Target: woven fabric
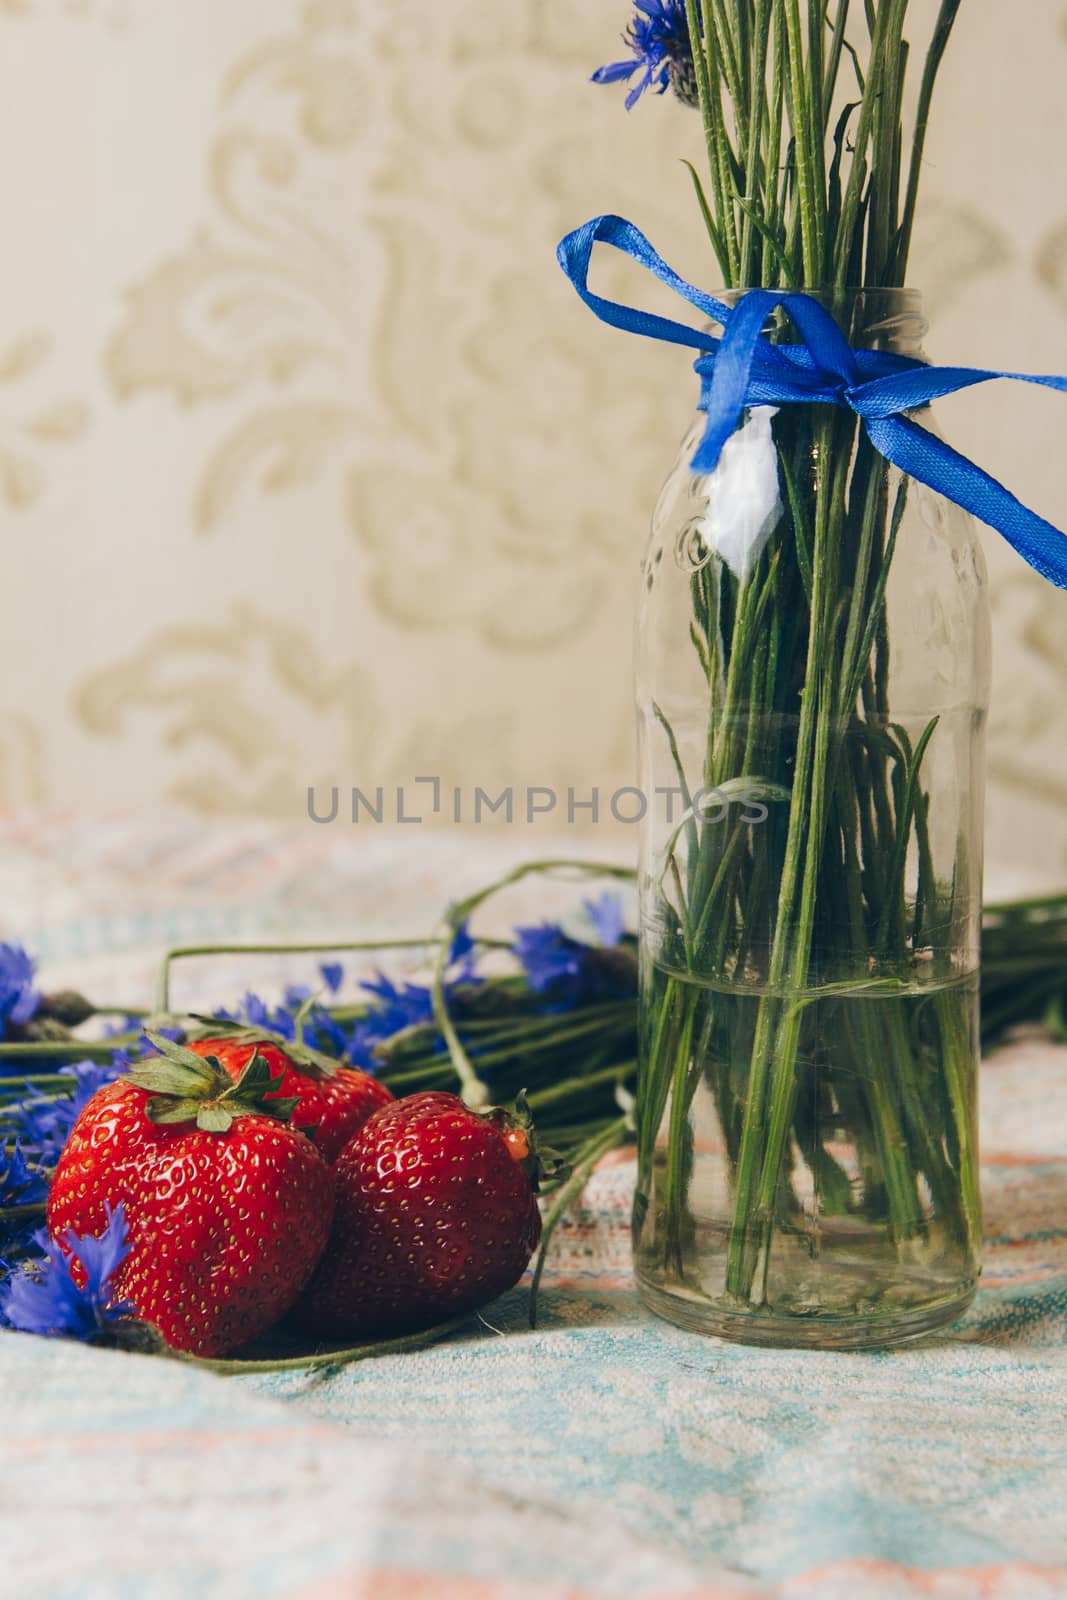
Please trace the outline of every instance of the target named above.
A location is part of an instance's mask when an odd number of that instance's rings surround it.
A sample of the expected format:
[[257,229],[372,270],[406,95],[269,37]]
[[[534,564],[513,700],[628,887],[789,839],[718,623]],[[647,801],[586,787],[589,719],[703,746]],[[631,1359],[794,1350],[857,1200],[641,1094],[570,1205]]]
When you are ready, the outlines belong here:
[[[632,1292],[627,1226],[633,1162],[614,1157],[599,1169],[553,1246],[537,1331],[529,1332],[521,1287],[439,1346],[355,1365],[331,1377],[277,1373],[225,1380],[186,1366],[0,1333],[0,1535],[5,1553],[4,1591],[24,1597],[262,1597],[484,1600],[630,1595],[666,1600],[888,1600],[895,1596],[942,1600],[1050,1600],[1067,1594],[1067,1050],[1028,1038],[997,1052],[982,1068],[982,1135],[987,1264],[975,1307],[950,1331],[894,1353],[826,1354],[759,1350],[686,1335],[646,1314]],[[229,845],[156,838],[154,889],[134,906],[115,889],[107,916],[108,867],[83,859],[65,895],[35,909],[63,982],[103,973],[132,1001],[145,998],[153,929],[189,925],[194,854],[208,922],[257,860],[259,926],[280,931],[299,896],[290,870],[323,886],[319,902],[336,927],[344,898],[358,922],[388,878],[391,917],[425,927],[442,901],[478,879],[468,848],[370,854],[331,879],[321,861],[268,840],[238,856],[236,832]],[[231,969],[210,968],[188,983],[216,1001]],[[27,931],[15,908],[6,904],[4,933]],[[241,937],[249,937],[256,917],[242,909]]]

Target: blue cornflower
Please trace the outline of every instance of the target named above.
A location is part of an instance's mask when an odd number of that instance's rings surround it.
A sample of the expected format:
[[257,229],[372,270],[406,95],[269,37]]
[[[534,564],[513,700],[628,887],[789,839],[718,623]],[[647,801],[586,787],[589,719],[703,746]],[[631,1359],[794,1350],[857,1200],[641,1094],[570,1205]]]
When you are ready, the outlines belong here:
[[67,1098],[51,1099],[40,1096],[30,1097],[9,1107],[22,1137],[39,1152],[43,1164],[52,1165],[58,1158],[68,1138],[75,1120],[99,1088],[114,1081],[131,1063],[123,1051],[115,1051],[110,1064],[101,1064],[86,1060],[61,1067],[58,1074],[75,1079],[74,1093]]
[[[377,1000],[364,1017],[358,1020],[348,1038],[348,1053],[351,1061],[372,1072],[378,1064],[374,1047],[407,1028],[434,1023],[432,992],[429,985],[403,982],[399,984],[380,971],[375,979],[362,981],[361,987]],[[468,986],[481,983],[476,971],[478,948],[465,920],[456,930],[449,953],[445,989],[446,997],[460,984]],[[446,1045],[439,1039],[437,1047],[444,1052]]]
[[0,1037],[4,1036],[8,1024],[24,1024],[32,1019],[40,1006],[41,996],[34,986],[35,964],[21,944],[0,944]]
[[[212,1014],[220,1019],[243,1023],[275,1034],[284,1041],[294,1041],[297,1033],[297,1014],[314,992],[308,985],[290,985],[286,990],[282,1004],[272,1007],[259,996],[250,992],[245,994],[235,1014],[219,1006]],[[333,1019],[322,1005],[314,1005],[304,1015],[302,1022],[302,1038],[309,1046],[340,1059],[349,1053],[350,1039],[343,1025]],[[339,965],[335,974],[339,986],[343,972]],[[331,982],[324,967],[323,974],[329,988]]]
[[[378,1002],[360,1025],[364,1039],[386,1039],[405,1028],[433,1021],[432,993],[428,985],[405,983],[398,984],[379,971],[376,980],[363,982],[361,987],[377,997]],[[459,983],[470,984],[479,982],[476,972],[477,946],[469,931],[467,922],[463,922],[455,932],[448,958],[446,992]]]
[[529,987],[537,993],[544,993],[552,986],[567,980],[574,980],[580,977],[584,948],[566,936],[558,925],[546,923],[535,927],[516,927],[514,933],[513,952],[524,968]]
[[407,983],[396,983],[380,971],[375,980],[363,980],[361,987],[378,1000],[361,1023],[363,1038],[377,1040],[386,1039],[405,1028],[429,1022],[433,1019],[432,996],[429,986]]
[[128,1303],[116,1300],[109,1287],[116,1272],[128,1254],[130,1247],[124,1207],[120,1203],[113,1211],[107,1207],[108,1223],[100,1238],[74,1236],[69,1230],[61,1241],[85,1274],[84,1287],[79,1287],[73,1274],[73,1263],[58,1242],[51,1242],[42,1230],[33,1239],[45,1255],[14,1271],[0,1295],[0,1319],[13,1329],[51,1337],[69,1337],[92,1342],[107,1330],[108,1324],[132,1314],[133,1309]]
[[631,110],[645,90],[655,87],[659,95],[671,87],[680,100],[691,106],[697,105],[696,83],[689,32],[686,20],[684,0],[635,0],[636,11],[623,38],[634,57],[598,68],[591,78],[594,83],[611,83],[630,80],[636,72],[642,74],[626,96],[626,109]]
[[512,950],[524,969],[530,989],[563,1005],[575,1004],[611,986],[598,967],[594,952],[619,946],[624,934],[623,907],[620,895],[608,892],[598,899],[583,901],[583,915],[573,923],[573,931],[566,931],[560,924],[544,923],[538,926],[515,928]]
[[0,1207],[40,1203],[48,1197],[48,1183],[43,1173],[38,1167],[28,1164],[17,1140],[10,1155],[6,1155],[0,1143]]

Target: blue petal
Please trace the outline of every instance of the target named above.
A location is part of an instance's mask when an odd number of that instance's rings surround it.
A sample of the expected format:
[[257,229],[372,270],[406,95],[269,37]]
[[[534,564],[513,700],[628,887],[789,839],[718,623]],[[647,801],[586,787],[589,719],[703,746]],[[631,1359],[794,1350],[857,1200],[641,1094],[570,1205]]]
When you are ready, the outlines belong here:
[[116,1302],[109,1293],[109,1282],[129,1250],[124,1208],[120,1205],[108,1213],[107,1227],[99,1239],[66,1237],[66,1243],[85,1268],[88,1281],[82,1289],[73,1280],[71,1264],[57,1242],[49,1242],[46,1234],[35,1235],[35,1242],[45,1251],[42,1259],[29,1263],[29,1270],[19,1268],[9,1279],[0,1298],[0,1318],[17,1330],[48,1336],[66,1336],[86,1340],[93,1338],[107,1321],[129,1314],[130,1309],[124,1302]]
[[344,969],[342,964],[338,962],[324,963],[320,965],[319,971],[331,994],[336,994],[341,987],[344,975]]
[[651,86],[653,79],[652,67],[648,67],[642,78],[635,87],[630,90],[625,99],[625,107],[628,111],[633,109],[646,89]]
[[7,1205],[24,1205],[38,1203],[47,1198],[48,1184],[41,1169],[28,1163],[17,1138],[11,1154],[6,1158],[0,1145],[0,1207]]
[[125,1208],[120,1202],[113,1210],[107,1205],[108,1224],[100,1237],[85,1236],[80,1239],[69,1233],[65,1241],[86,1272],[85,1294],[97,1297],[103,1295],[111,1279],[128,1254],[131,1248],[126,1221]]
[[20,944],[0,944],[0,1036],[7,1020],[21,1025],[31,1020],[38,1010],[41,998],[32,981],[36,970],[34,961]]
[[600,67],[591,76],[591,82],[599,84],[628,80],[638,68],[641,63],[636,59],[629,61],[620,61]]
[[241,1008],[249,1024],[260,1027],[269,1027],[269,1012],[265,1002],[257,995],[250,992],[245,995],[241,1004]]
[[545,923],[539,926],[514,928],[512,949],[525,971],[529,987],[536,993],[543,993],[561,980],[577,979],[581,972],[581,947],[567,937],[558,925]]
[[620,943],[624,932],[623,905],[622,896],[609,890],[597,899],[583,901],[584,907],[595,929],[601,946],[606,947],[614,947]]

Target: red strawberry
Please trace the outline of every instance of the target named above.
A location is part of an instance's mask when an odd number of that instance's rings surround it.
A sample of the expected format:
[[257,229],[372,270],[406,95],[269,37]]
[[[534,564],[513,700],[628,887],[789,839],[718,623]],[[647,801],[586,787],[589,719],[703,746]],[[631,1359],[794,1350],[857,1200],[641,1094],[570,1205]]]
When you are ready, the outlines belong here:
[[113,1280],[115,1296],[130,1301],[140,1317],[156,1326],[172,1348],[217,1357],[265,1332],[294,1304],[315,1268],[328,1238],[334,1207],[333,1172],[306,1136],[285,1123],[293,1103],[276,1099],[278,1086],[262,1056],[254,1056],[235,1085],[219,1065],[155,1035],[149,1036],[162,1056],[136,1066],[129,1075],[97,1091],[77,1119],[59,1161],[47,1208],[50,1237],[61,1244],[70,1229],[78,1236],[101,1235],[107,1221],[106,1206],[124,1203],[132,1249]]
[[240,1032],[189,1041],[188,1048],[199,1056],[214,1056],[235,1082],[256,1052],[267,1061],[272,1073],[279,1076],[279,1089],[270,1093],[295,1100],[292,1125],[307,1132],[328,1162],[333,1162],[349,1139],[374,1111],[393,1100],[392,1092],[365,1071],[339,1066],[323,1055],[299,1045],[284,1046],[268,1036],[260,1036],[244,1028]]
[[411,1331],[488,1301],[518,1282],[539,1240],[541,1223],[531,1176],[531,1129],[502,1110],[479,1115],[449,1093],[424,1091],[376,1112],[344,1149],[335,1166],[338,1192],[337,1216],[327,1251],[295,1315],[301,1326],[330,1338]]

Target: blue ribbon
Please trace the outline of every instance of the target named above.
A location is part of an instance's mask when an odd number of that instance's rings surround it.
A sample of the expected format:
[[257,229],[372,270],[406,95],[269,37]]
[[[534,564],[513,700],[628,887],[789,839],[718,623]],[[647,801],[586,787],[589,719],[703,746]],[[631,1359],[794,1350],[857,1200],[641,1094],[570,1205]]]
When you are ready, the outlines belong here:
[[[694,365],[702,380],[700,406],[708,414],[703,437],[691,464],[694,472],[711,472],[748,406],[819,403],[848,408],[859,417],[874,448],[896,467],[967,510],[999,532],[1038,573],[1060,588],[1067,588],[1067,536],[1025,506],[994,478],[919,425],[910,414],[936,399],[993,379],[1013,379],[1067,393],[1067,378],[956,367],[937,367],[890,353],[852,349],[831,314],[812,297],[784,291],[749,290],[731,308],[686,282],[667,265],[636,226],[609,214],[592,220],[565,237],[557,250],[560,266],[583,301],[601,320],[620,329],[705,352]],[[629,256],[724,329],[721,337],[604,298],[588,289],[588,273],[594,246],[601,241]],[[769,314],[784,307],[804,341],[799,344],[771,344],[762,331]]]

